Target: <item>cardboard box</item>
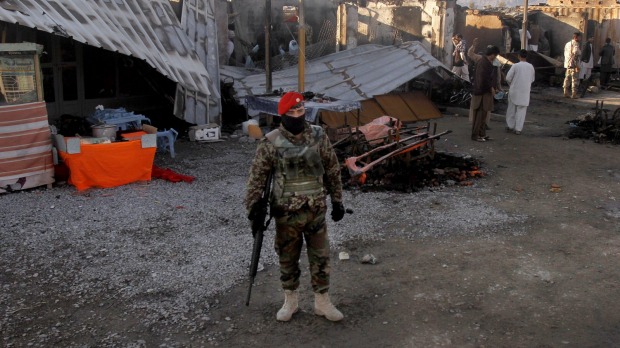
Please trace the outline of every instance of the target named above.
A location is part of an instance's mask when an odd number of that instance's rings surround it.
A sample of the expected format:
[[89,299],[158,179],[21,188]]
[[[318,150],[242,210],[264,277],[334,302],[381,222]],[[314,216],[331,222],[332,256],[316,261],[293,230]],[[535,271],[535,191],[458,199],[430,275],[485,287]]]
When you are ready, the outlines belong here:
[[189,131],[189,135],[190,141],[216,141],[220,139],[220,128],[217,124],[211,123],[212,124],[199,125],[190,127]]

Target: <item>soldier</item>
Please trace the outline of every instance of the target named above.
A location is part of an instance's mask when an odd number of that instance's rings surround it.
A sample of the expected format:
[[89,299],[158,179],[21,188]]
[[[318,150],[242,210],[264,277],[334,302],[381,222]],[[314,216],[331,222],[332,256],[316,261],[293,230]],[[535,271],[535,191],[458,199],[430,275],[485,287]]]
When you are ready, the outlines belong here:
[[251,221],[256,216],[256,212],[265,208],[257,206],[269,172],[274,169],[273,193],[271,199],[271,213],[276,220],[275,248],[279,257],[281,282],[285,296],[284,304],[277,314],[277,321],[289,321],[298,310],[299,261],[304,239],[306,240],[312,286],[315,296],[315,314],[326,318],[331,321],[343,320],[343,315],[331,302],[328,294],[330,270],[329,245],[325,219],[327,209],[326,202],[326,193],[331,196],[332,208],[331,217],[333,221],[339,221],[344,217],[345,211],[342,201],[342,188],[339,163],[329,140],[321,127],[308,124],[305,120],[305,111],[302,94],[288,91],[281,99],[278,106],[278,112],[281,116],[281,126],[264,137],[258,145],[255,158],[251,167],[245,204]]
[[[566,43],[564,50],[564,68],[566,68],[565,80],[563,86],[564,96],[568,98],[578,99],[577,90],[579,83],[578,75],[579,73],[579,64],[581,53],[580,47],[581,33],[575,32],[572,40]],[[568,94],[571,92],[572,90],[572,94]]]

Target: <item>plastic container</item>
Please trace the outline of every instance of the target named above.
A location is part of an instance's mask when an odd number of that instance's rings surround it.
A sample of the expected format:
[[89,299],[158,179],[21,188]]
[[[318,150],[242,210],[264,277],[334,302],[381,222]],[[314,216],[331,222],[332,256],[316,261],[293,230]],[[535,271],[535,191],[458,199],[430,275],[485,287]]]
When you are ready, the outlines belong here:
[[252,119],[249,120],[242,123],[242,130],[244,135],[249,135],[248,127],[249,125],[253,125],[258,126],[259,124],[260,123],[256,120]]
[[116,136],[117,126],[113,124],[108,125],[106,124],[100,124],[102,125],[97,125],[91,126],[93,137],[99,138],[104,137],[106,137],[110,139],[110,141],[114,142],[116,140]]

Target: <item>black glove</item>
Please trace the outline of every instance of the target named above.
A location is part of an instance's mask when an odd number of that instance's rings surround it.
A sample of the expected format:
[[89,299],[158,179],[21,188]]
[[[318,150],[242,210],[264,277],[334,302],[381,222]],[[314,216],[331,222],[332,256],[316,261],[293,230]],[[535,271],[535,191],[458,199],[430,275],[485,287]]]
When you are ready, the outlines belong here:
[[345,210],[344,206],[342,202],[333,202],[332,205],[332,209],[331,216],[333,221],[336,222],[342,220],[345,214]]
[[257,203],[254,203],[250,210],[248,217],[249,220],[253,221],[262,216],[265,216],[267,213],[267,207],[260,202],[255,202]]
[[255,237],[257,231],[263,229],[264,225],[264,220],[267,213],[267,207],[259,202],[256,202],[252,207],[248,216],[248,219],[251,220],[252,232],[253,236]]

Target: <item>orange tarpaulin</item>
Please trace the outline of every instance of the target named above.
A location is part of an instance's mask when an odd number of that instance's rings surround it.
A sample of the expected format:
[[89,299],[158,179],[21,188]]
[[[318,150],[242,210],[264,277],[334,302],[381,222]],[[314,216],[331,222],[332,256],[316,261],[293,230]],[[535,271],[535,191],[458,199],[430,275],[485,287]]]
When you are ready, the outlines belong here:
[[60,156],[70,169],[69,183],[74,185],[79,191],[94,187],[106,188],[119,186],[133,182],[151,180],[151,174],[156,148],[142,148],[140,139],[135,141],[119,142],[107,144],[82,144],[80,153],[70,154],[59,151]]

